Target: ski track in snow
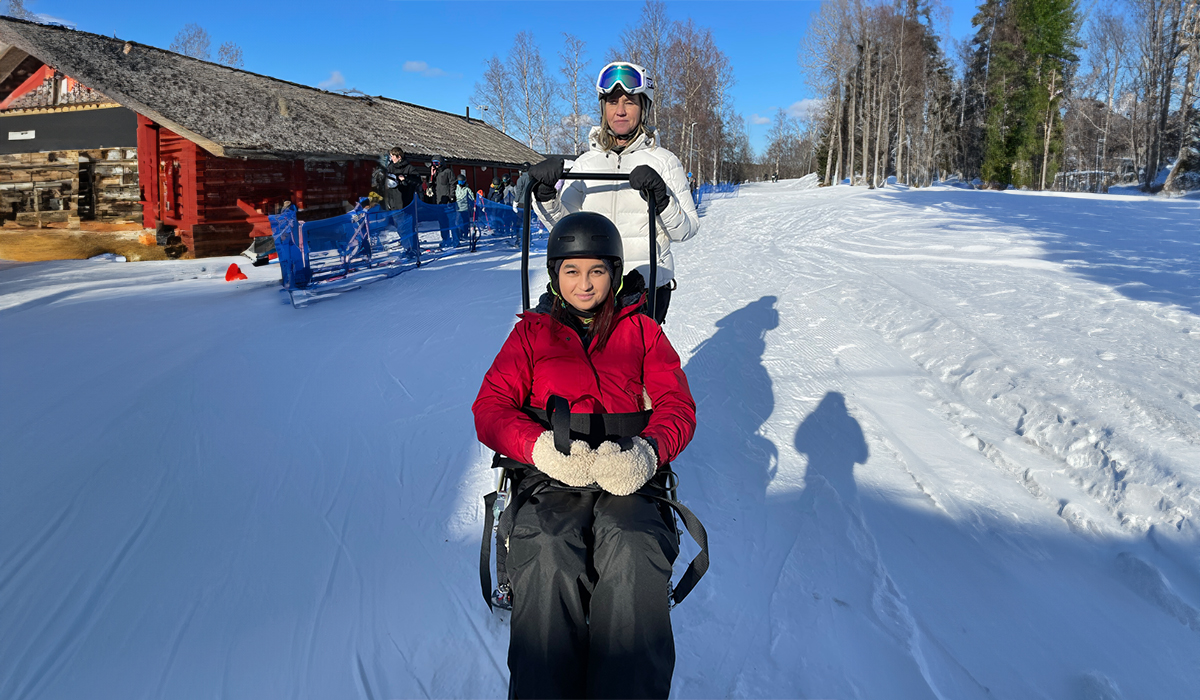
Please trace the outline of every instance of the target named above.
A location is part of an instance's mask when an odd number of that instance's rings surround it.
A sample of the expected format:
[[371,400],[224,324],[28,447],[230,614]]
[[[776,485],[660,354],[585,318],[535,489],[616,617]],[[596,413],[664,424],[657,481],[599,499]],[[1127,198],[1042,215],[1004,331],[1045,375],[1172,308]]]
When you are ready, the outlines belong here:
[[[738,197],[707,202],[700,235],[674,247],[680,281],[665,329],[682,357],[698,407],[698,436],[676,464],[682,496],[710,533],[712,569],[674,616],[677,651],[674,697],[951,698],[1186,698],[1200,678],[1200,242],[1195,201],[900,188],[805,190],[786,182],[745,186]],[[474,441],[470,402],[519,309],[519,257],[509,249],[484,248],[296,310],[281,302],[275,268],[246,268],[247,282],[223,283],[224,260],[123,264],[73,261],[0,267],[0,698],[370,697],[502,697],[506,686],[507,623],[480,600],[476,571],[483,494],[491,489],[490,454]],[[697,550],[689,540],[675,566],[679,574]]]

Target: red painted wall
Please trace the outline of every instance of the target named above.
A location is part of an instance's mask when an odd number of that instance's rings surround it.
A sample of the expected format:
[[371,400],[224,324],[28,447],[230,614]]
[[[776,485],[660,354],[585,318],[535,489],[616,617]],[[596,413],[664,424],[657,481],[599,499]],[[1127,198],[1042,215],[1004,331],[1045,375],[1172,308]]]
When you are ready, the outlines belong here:
[[318,219],[343,214],[345,201],[352,204],[369,192],[373,161],[351,161],[255,160],[218,157],[208,153],[195,144],[139,115],[138,120],[138,146],[144,226],[154,229],[159,222],[175,227],[185,244],[197,257],[237,254],[249,246],[251,235],[270,235],[265,220],[239,207],[239,200],[262,215],[277,213],[288,200],[296,205],[302,219]]

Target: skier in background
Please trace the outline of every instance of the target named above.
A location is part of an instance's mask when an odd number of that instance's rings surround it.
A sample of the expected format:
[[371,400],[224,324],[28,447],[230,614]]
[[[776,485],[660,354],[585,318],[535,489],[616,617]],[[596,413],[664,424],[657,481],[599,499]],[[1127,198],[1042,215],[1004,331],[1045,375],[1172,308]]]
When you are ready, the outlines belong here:
[[516,199],[516,189],[511,180],[510,175],[506,173],[502,176],[503,196],[503,203],[507,206],[512,207]]
[[465,174],[460,174],[457,180],[457,185],[455,191],[456,210],[458,218],[457,224],[453,234],[453,241],[452,245],[456,247],[460,245],[460,235],[470,236],[471,214],[475,196],[471,191]]
[[570,180],[559,193],[555,186],[562,178],[564,163],[561,157],[548,158],[529,169],[536,206],[543,221],[552,224],[571,212],[592,211],[610,215],[621,233],[629,273],[638,275],[625,280],[624,285],[648,284],[650,267],[646,200],[653,191],[658,215],[657,235],[658,263],[655,320],[663,324],[675,284],[671,241],[686,241],[699,230],[699,220],[681,161],[671,152],[657,144],[654,129],[646,123],[653,101],[653,80],[640,65],[617,61],[602,68],[595,83],[600,103],[600,125],[590,130],[588,151],[576,159],[573,170],[581,172],[629,172],[629,186],[612,182]]

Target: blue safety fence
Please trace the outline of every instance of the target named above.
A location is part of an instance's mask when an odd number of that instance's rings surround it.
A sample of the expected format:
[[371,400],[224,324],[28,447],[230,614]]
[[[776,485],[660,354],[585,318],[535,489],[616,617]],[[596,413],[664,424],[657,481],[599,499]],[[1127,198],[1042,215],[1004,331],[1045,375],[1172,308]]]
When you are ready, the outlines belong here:
[[705,184],[698,187],[693,192],[693,197],[698,211],[711,200],[724,198],[737,197],[740,189],[740,184],[736,183],[719,183],[715,184]]
[[[384,210],[377,206],[366,208],[364,199],[354,210],[344,215],[315,221],[299,221],[294,208],[269,218],[284,287],[296,307],[327,295],[344,292],[371,281],[393,276],[443,257],[476,250],[480,244],[518,246],[522,225],[521,214],[512,207],[478,197],[466,212],[458,212],[456,204],[434,205],[415,200],[402,210]],[[531,220],[532,233],[546,233],[534,215]]]

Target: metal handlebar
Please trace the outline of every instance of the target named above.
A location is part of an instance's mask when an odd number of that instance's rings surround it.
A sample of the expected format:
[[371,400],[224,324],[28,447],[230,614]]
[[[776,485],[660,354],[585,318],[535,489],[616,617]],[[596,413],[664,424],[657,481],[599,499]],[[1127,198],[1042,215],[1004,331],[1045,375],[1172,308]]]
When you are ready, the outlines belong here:
[[[522,291],[523,311],[530,310],[529,267],[529,253],[531,233],[531,213],[533,182],[524,192],[523,203],[522,272]],[[650,273],[648,299],[651,317],[657,319],[656,311],[657,271],[657,209],[655,196],[652,191],[648,196],[649,242],[650,258]],[[589,180],[627,182],[629,178],[629,173],[598,173],[564,172],[562,176],[563,180]]]

